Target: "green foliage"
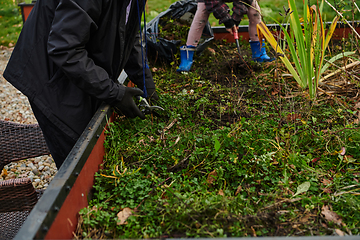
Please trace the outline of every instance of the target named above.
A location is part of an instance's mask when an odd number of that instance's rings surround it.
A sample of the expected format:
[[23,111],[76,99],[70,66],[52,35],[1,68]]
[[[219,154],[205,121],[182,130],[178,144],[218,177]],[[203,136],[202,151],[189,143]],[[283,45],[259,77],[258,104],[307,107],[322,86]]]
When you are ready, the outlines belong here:
[[[322,17],[324,0],[318,5],[309,6],[307,0],[305,0],[303,7],[303,15],[299,15],[296,5],[294,0],[289,0],[289,7],[285,12],[285,20],[290,22],[289,28],[280,25],[285,36],[286,44],[291,54],[292,64],[284,53],[286,50],[281,48],[266,25],[262,23],[259,27],[259,29],[274,49],[298,83],[303,88],[308,88],[310,97],[311,99],[315,99],[319,83],[323,73],[328,66],[324,66],[324,57],[329,43],[336,26],[339,17],[334,18],[326,34],[323,20]],[[338,56],[343,57],[348,54],[339,54]]]
[[[321,213],[322,207],[329,204],[347,226],[337,227],[345,232],[349,230],[354,234],[359,234],[359,215],[356,210],[360,202],[357,196],[359,190],[355,186],[359,178],[360,134],[354,121],[355,112],[336,102],[329,104],[309,103],[305,95],[284,102],[282,97],[270,97],[260,91],[259,86],[266,85],[265,91],[271,92],[272,80],[267,79],[267,71],[253,74],[263,77],[256,80],[252,77],[236,78],[246,75],[246,69],[232,64],[231,51],[236,54],[236,46],[215,42],[208,47],[217,53],[212,55],[205,51],[194,64],[193,71],[185,75],[176,73],[176,64],[149,63],[156,68],[153,73],[161,98],[155,103],[166,110],[158,116],[149,116],[144,120],[119,118],[109,126],[105,145],[107,150],[103,169],[96,175],[95,192],[88,208],[82,210],[81,215],[83,219],[82,230],[87,237],[101,238],[93,232],[101,232],[104,238],[210,237],[276,236],[303,235],[332,235],[331,222],[326,228],[322,223],[326,221]],[[130,207],[134,212],[123,225],[117,225],[117,213]],[[295,231],[293,225],[299,226]],[[230,74],[225,73],[228,67]],[[344,146],[346,153],[341,152]],[[210,68],[212,75],[208,75]]]
[[7,46],[14,46],[20,33],[22,26],[22,18],[20,13],[20,9],[15,5],[14,4],[12,0],[1,0],[0,9],[0,45]]

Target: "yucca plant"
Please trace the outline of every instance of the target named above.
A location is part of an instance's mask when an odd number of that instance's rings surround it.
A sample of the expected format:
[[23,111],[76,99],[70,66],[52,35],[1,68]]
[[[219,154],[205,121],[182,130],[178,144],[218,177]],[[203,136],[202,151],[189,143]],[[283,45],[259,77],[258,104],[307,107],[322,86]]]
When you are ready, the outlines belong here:
[[301,87],[304,89],[308,87],[309,91],[309,95],[311,99],[315,99],[318,85],[321,75],[324,71],[323,67],[325,52],[336,26],[339,17],[334,18],[327,32],[325,30],[322,18],[322,12],[324,1],[322,1],[319,7],[314,5],[310,7],[307,0],[304,0],[303,16],[301,17],[296,9],[295,0],[288,0],[289,8],[288,12],[290,16],[288,20],[291,27],[285,28],[281,23],[280,25],[284,34],[288,47],[290,51],[293,64],[289,60],[270,31],[264,23],[258,24],[258,29],[263,37],[264,36],[274,49],[276,51],[277,55],[283,62],[292,75]]

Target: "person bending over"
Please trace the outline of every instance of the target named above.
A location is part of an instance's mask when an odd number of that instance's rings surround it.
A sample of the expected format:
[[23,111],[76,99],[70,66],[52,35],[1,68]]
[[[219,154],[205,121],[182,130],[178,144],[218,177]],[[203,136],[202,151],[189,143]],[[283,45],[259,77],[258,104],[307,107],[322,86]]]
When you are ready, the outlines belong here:
[[197,9],[188,34],[186,45],[180,47],[180,58],[181,62],[177,72],[186,72],[190,71],[193,61],[193,57],[204,29],[209,17],[210,13],[213,13],[214,17],[219,20],[219,24],[224,24],[227,31],[229,31],[232,35],[234,31],[236,31],[239,24],[245,14],[249,17],[249,26],[248,28],[253,60],[257,62],[267,62],[275,60],[269,57],[266,52],[264,40],[260,43],[257,33],[257,29],[256,25],[261,22],[261,17],[260,8],[256,0],[242,0],[244,1],[237,0],[229,1],[233,3],[233,14],[230,16],[230,9],[224,0],[198,0]]

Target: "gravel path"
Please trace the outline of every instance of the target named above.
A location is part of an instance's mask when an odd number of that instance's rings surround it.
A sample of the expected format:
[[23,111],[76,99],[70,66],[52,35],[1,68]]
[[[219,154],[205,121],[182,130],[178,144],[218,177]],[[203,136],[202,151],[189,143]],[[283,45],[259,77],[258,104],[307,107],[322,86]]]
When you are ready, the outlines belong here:
[[[25,124],[33,124],[37,122],[33,114],[29,103],[26,96],[16,89],[3,78],[3,72],[5,69],[7,62],[10,57],[13,48],[8,48],[0,46],[0,119],[3,120]],[[11,163],[5,166],[0,175],[0,181],[13,178],[20,178],[27,177],[31,179],[35,188],[41,189],[46,188],[57,172],[57,169],[51,156],[40,156],[42,157],[32,158]]]

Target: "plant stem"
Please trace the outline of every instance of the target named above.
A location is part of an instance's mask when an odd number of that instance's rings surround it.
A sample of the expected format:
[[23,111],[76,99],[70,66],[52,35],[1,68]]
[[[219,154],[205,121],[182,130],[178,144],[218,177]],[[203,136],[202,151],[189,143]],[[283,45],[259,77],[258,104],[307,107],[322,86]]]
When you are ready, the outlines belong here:
[[335,9],[327,0],[323,0],[339,15],[340,17],[341,15],[341,17],[347,24],[357,36],[360,40],[360,36],[357,32],[350,24],[343,16],[340,12]]

